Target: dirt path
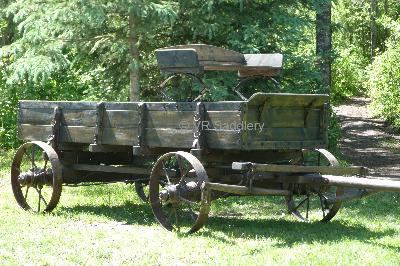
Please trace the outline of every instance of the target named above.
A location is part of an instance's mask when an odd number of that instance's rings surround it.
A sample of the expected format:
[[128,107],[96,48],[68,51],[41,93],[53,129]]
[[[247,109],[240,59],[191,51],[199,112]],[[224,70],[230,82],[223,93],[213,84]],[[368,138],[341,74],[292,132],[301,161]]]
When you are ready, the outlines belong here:
[[339,144],[341,151],[348,162],[354,165],[359,165],[369,167],[372,175],[385,177],[400,178],[400,136],[393,134],[381,119],[374,119],[368,108],[369,99],[363,98],[353,98],[342,105],[334,109],[340,120],[343,134],[342,139]]

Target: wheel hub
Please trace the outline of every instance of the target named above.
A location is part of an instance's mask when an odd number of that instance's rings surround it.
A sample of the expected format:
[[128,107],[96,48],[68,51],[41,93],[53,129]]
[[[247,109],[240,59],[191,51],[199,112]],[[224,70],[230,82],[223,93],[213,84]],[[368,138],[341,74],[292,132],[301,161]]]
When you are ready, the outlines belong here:
[[51,169],[47,169],[46,171],[43,171],[43,169],[30,169],[30,171],[22,173],[18,176],[18,181],[21,186],[36,187],[42,187],[45,185],[50,185],[52,184],[52,180],[53,174]]
[[185,184],[168,185],[164,189],[160,191],[159,196],[161,202],[166,203],[179,203],[182,199],[194,202],[199,202],[201,199],[201,191],[197,183],[195,182],[189,182]]
[[159,196],[160,200],[164,203],[178,203],[179,201],[179,194],[178,185],[169,185],[164,188],[164,189],[160,191]]

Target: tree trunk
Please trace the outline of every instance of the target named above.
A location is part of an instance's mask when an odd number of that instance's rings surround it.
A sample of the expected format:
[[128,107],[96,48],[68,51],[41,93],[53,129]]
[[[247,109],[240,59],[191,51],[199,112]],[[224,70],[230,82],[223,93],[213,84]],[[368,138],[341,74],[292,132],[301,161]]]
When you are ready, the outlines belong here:
[[378,0],[371,0],[371,6],[370,10],[371,24],[370,43],[370,51],[371,61],[372,61],[375,55],[375,51],[377,46],[377,29],[376,20],[378,16]]
[[0,34],[0,47],[11,44],[13,40],[14,36],[15,29],[15,25],[13,21],[13,17],[11,14],[6,20],[6,26],[2,33],[1,31]]
[[129,15],[129,39],[130,53],[132,61],[129,67],[130,83],[130,101],[139,101],[140,91],[139,58],[138,37],[135,26],[135,17],[131,12]]
[[322,75],[322,84],[323,88],[326,93],[330,93],[331,87],[331,75],[332,53],[332,39],[331,16],[331,0],[320,0],[316,7],[316,53],[318,60],[318,66]]

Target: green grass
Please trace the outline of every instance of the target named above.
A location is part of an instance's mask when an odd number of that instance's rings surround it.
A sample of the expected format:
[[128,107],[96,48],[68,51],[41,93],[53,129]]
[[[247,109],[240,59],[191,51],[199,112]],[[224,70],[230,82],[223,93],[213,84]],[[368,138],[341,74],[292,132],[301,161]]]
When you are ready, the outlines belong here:
[[189,264],[232,265],[274,265],[279,264],[302,265],[330,265],[334,264],[347,265],[400,265],[400,195],[385,193],[375,195],[365,199],[346,204],[332,222],[327,224],[299,222],[285,213],[285,208],[281,198],[229,198],[214,202],[212,206],[212,214],[205,227],[198,233],[188,236],[165,231],[155,222],[149,206],[141,202],[135,194],[132,186],[123,184],[103,186],[72,188],[64,187],[60,203],[53,213],[44,215],[38,215],[26,212],[19,208],[14,200],[9,182],[9,168],[12,152],[3,152],[1,156],[0,181],[0,265],[73,265],[77,264],[98,265],[121,264],[142,265],[185,265]]

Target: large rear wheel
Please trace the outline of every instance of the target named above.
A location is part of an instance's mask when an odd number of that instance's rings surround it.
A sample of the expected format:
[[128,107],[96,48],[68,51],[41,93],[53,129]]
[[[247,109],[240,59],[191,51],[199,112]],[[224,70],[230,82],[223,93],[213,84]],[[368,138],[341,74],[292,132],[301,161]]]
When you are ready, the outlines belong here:
[[17,151],[12,162],[11,177],[11,184],[16,201],[23,209],[33,211],[37,213],[45,212],[49,212],[55,208],[59,201],[62,189],[62,167],[57,154],[51,146],[43,142],[37,141],[24,143]]
[[208,216],[210,208],[210,193],[206,190],[202,189],[202,184],[208,180],[206,172],[200,161],[190,153],[179,151],[164,154],[158,159],[153,168],[151,173],[149,185],[149,197],[151,206],[154,214],[159,223],[166,229],[170,231],[176,230],[191,233],[198,231],[204,224]]

